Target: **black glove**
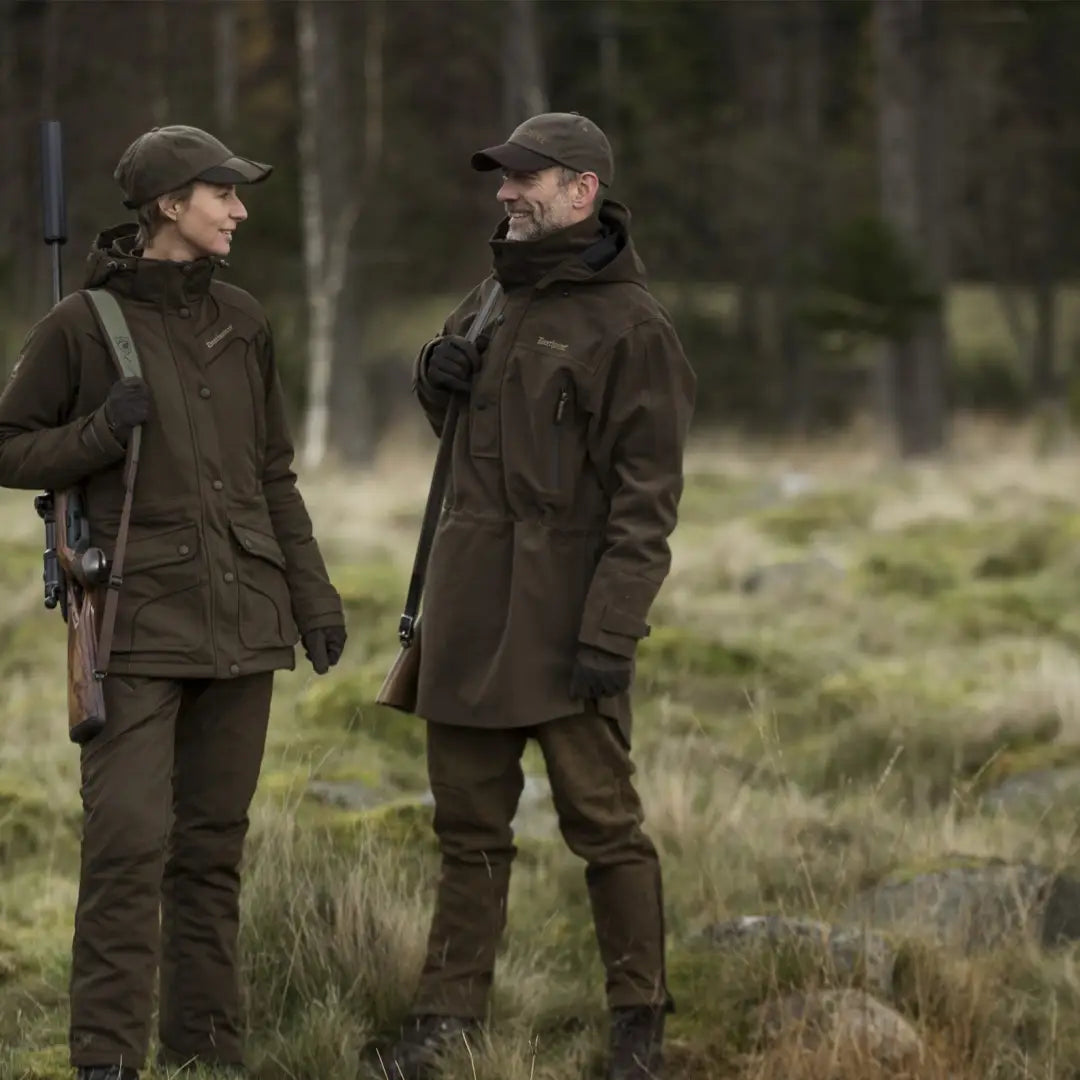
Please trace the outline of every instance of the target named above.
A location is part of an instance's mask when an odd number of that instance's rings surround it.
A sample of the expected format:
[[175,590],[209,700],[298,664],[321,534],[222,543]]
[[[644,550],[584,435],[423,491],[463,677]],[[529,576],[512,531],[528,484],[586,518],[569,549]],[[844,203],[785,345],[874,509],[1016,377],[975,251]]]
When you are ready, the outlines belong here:
[[145,381],[138,377],[130,376],[113,383],[103,407],[106,423],[119,442],[126,444],[134,427],[145,422],[149,417],[151,409],[151,398],[149,388]]
[[343,625],[312,629],[301,636],[306,656],[316,673],[322,675],[338,662],[342,654],[347,637],[346,629]]
[[469,393],[473,377],[480,366],[480,356],[487,341],[482,337],[474,344],[461,335],[449,335],[439,340],[433,347],[426,361],[427,378],[433,388],[445,392]]
[[579,645],[570,680],[570,697],[576,699],[594,699],[614,696],[630,688],[633,667],[631,659],[589,645]]

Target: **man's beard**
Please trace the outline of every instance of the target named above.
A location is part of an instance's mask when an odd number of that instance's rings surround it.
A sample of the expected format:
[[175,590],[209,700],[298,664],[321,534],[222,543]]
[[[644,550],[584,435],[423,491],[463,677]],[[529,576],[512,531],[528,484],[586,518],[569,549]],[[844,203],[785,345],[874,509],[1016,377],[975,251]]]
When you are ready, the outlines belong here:
[[[552,204],[546,207],[527,206],[522,208],[528,213],[528,217],[516,220],[511,218],[508,226],[506,238],[511,241],[534,241],[561,230],[567,225],[558,205]],[[512,211],[508,209],[508,215]]]

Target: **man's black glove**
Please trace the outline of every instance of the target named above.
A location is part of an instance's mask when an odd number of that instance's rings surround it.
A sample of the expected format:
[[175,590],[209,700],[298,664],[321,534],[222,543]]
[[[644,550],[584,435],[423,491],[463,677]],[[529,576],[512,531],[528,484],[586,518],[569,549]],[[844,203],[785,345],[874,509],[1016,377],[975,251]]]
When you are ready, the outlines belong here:
[[629,689],[633,670],[631,659],[594,647],[583,644],[579,646],[571,676],[570,697],[576,699],[594,699],[613,696]]
[[347,637],[346,629],[343,625],[312,629],[301,636],[306,656],[316,673],[322,675],[338,662],[342,654]]
[[143,379],[129,375],[112,384],[103,407],[106,422],[117,440],[126,445],[133,429],[147,420],[151,411],[151,398],[148,385]]
[[427,378],[432,387],[443,392],[469,393],[472,380],[480,365],[480,356],[488,341],[481,335],[475,344],[460,335],[449,335],[437,341],[429,354],[426,364]]

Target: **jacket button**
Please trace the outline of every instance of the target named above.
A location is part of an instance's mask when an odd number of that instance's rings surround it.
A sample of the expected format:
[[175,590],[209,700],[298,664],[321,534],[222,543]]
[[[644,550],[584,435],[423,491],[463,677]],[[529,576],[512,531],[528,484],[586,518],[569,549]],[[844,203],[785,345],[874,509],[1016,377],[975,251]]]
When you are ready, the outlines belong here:
[[230,665],[229,671],[233,676],[240,674],[240,668],[238,664],[234,663]]
[[221,491],[224,486],[222,481],[219,479],[212,482],[212,486],[213,490],[217,491]]
[[190,550],[189,546],[185,544],[179,545],[177,550],[180,555],[185,556],[189,554]]
[[505,321],[505,313],[501,312],[497,317],[495,321],[496,325],[502,325]]
[[211,397],[211,392],[209,388],[204,386],[200,388],[199,394],[202,398],[206,399]]
[[484,397],[476,399],[476,407],[479,412],[487,409],[491,403],[489,399]]
[[224,575],[224,579],[226,583],[232,583],[235,579],[235,575],[231,572],[226,572]]
[[190,317],[190,309],[186,307],[181,307],[178,312],[181,318],[186,318]]

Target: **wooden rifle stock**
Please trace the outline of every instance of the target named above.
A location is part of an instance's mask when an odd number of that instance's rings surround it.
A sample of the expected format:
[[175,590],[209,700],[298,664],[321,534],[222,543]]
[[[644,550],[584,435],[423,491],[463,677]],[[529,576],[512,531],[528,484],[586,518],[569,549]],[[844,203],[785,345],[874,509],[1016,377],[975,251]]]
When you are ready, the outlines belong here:
[[63,609],[67,622],[68,640],[67,670],[69,738],[76,744],[87,742],[101,731],[106,720],[102,681],[96,677],[102,581],[105,569],[102,551],[88,546],[87,521],[78,491],[71,489],[55,493],[55,510],[57,527],[56,552],[63,578],[65,594]]

